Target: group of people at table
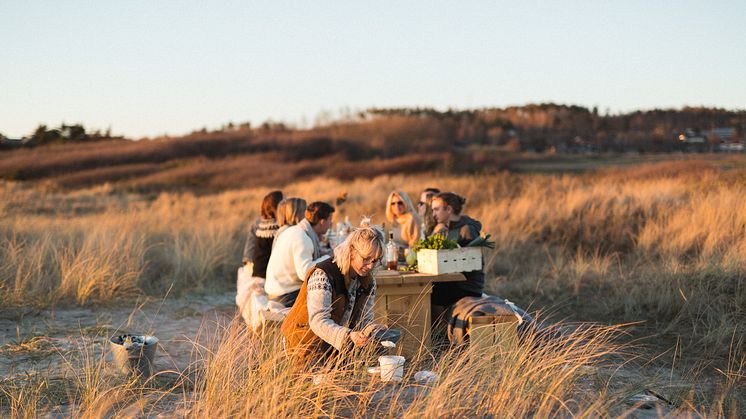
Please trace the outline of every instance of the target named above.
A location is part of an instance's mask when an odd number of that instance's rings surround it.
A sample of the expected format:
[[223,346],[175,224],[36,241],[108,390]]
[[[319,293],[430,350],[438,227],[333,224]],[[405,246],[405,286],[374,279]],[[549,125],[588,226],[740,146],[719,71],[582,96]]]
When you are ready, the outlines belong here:
[[[332,226],[334,207],[329,203],[317,201],[307,205],[305,200],[297,197],[284,198],[282,191],[273,191],[264,197],[261,207],[261,217],[251,225],[243,256],[245,267],[251,269],[250,276],[269,301],[290,308],[281,327],[288,353],[300,362],[317,362],[336,352],[353,346],[362,347],[368,343],[371,330],[385,327],[373,324],[373,307],[376,291],[374,271],[380,264],[385,252],[385,238],[382,229],[364,222],[359,228],[352,228],[333,249],[322,246],[323,239]],[[482,223],[462,213],[466,199],[454,193],[428,188],[421,192],[416,210],[406,192],[394,191],[388,195],[385,213],[388,228],[399,249],[411,248],[417,241],[433,234],[442,234],[464,246],[480,235]],[[434,313],[441,313],[462,298],[482,296],[485,275],[481,271],[465,272],[466,281],[434,283],[431,300]],[[239,306],[245,303],[237,296]]]

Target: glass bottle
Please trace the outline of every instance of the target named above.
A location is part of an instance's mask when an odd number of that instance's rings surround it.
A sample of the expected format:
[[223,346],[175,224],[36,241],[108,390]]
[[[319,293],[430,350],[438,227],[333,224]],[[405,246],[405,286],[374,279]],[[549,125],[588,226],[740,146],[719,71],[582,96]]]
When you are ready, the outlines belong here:
[[389,240],[386,246],[386,252],[387,270],[397,270],[397,263],[398,255],[397,246],[393,238],[393,232],[389,232]]

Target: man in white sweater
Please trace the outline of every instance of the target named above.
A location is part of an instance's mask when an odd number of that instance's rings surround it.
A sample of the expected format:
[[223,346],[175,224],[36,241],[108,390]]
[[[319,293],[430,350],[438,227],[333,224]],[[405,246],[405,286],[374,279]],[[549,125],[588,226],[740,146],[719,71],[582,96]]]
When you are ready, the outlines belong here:
[[316,263],[323,259],[318,238],[329,229],[331,222],[331,216],[334,211],[332,206],[324,202],[312,202],[307,208],[304,219],[299,223],[284,230],[275,240],[269,260],[266,273],[265,290],[270,299],[277,301],[288,307],[292,306],[296,299],[307,272]]

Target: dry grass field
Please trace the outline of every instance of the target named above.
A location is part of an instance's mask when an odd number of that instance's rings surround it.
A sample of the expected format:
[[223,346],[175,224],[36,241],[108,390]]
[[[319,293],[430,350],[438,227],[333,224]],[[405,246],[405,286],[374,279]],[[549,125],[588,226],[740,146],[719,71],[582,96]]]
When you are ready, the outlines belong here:
[[[155,415],[278,417],[309,416],[610,416],[639,413],[624,400],[654,381],[675,405],[650,414],[695,414],[735,417],[746,414],[746,175],[741,159],[730,165],[710,159],[604,169],[583,174],[397,175],[345,181],[317,178],[283,186],[286,196],[329,201],[345,190],[350,199],[336,215],[372,215],[375,223],[383,221],[386,194],[399,188],[413,195],[427,185],[457,192],[467,198],[465,213],[482,221],[498,247],[486,257],[487,292],[510,299],[546,321],[579,324],[552,343],[526,347],[502,357],[448,351],[436,357],[424,353],[412,364],[437,371],[442,377],[434,386],[405,385],[393,387],[368,380],[358,363],[331,371],[321,385],[312,385],[307,373],[295,372],[282,360],[276,341],[251,337],[229,309],[218,323],[203,323],[194,341],[189,367],[147,382],[127,381],[106,371],[101,336],[81,337],[78,346],[67,351],[43,349],[64,360],[59,373],[45,367],[6,377],[0,384],[0,407],[5,414],[26,418],[60,410],[66,415],[96,417],[113,412]],[[84,308],[101,313],[129,308],[143,302],[182,300],[231,292],[248,223],[256,217],[265,187],[198,195],[187,192],[142,195],[108,185],[63,192],[47,184],[0,183],[0,300],[6,312],[18,313],[17,325],[33,324],[36,314]],[[39,336],[29,336],[25,326],[5,331],[0,352],[7,362],[13,351],[39,352]]]

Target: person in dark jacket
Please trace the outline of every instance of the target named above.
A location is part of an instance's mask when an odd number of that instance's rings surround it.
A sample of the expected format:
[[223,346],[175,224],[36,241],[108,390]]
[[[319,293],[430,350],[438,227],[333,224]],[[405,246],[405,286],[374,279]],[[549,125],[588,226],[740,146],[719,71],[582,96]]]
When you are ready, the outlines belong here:
[[[461,214],[466,199],[452,192],[443,192],[434,196],[431,203],[433,215],[438,223],[433,234],[444,234],[448,239],[455,240],[463,248],[480,235],[482,223],[466,215]],[[463,297],[481,297],[484,287],[484,275],[483,270],[464,272],[467,281],[453,282],[436,282],[433,286],[433,291],[431,299],[433,306],[449,306],[455,303]]]
[[277,190],[269,193],[263,199],[261,207],[261,216],[252,225],[244,248],[243,259],[244,264],[249,262],[253,263],[252,277],[265,278],[267,266],[271,252],[275,235],[278,229],[278,225],[276,222],[276,213],[279,202],[283,199],[283,195],[281,191]]

